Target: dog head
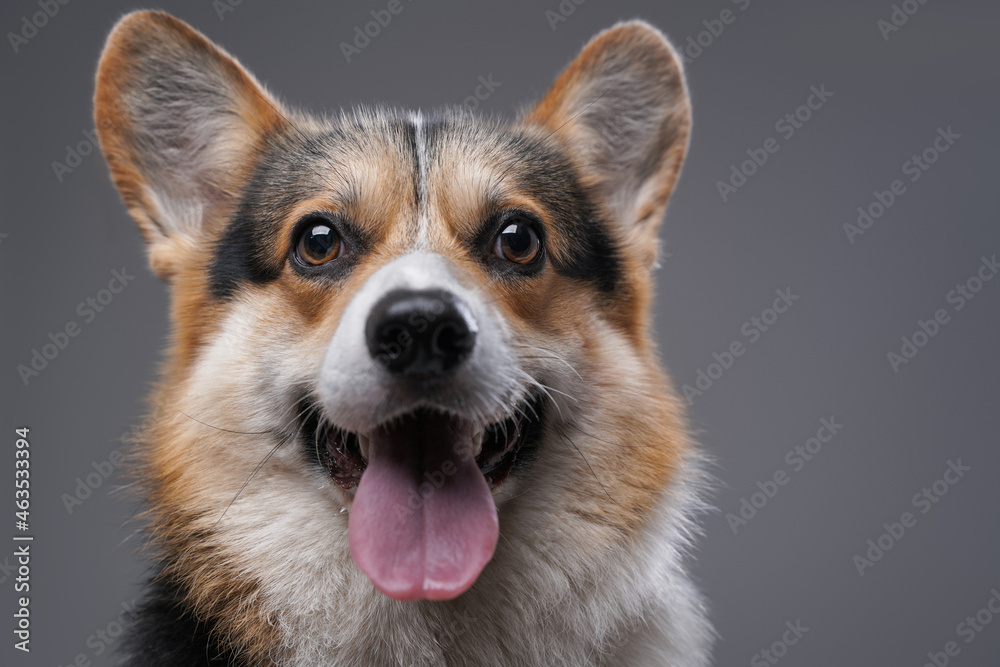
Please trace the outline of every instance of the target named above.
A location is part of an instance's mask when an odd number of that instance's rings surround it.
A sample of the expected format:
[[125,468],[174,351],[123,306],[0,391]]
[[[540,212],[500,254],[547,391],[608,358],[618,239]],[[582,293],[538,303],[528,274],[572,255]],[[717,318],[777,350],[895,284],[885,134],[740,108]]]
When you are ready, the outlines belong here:
[[147,242],[152,268],[171,285],[173,340],[156,400],[163,408],[142,450],[155,534],[171,557],[168,574],[190,583],[199,604],[210,607],[259,589],[272,598],[286,594],[293,576],[337,577],[341,588],[363,584],[353,569],[330,566],[348,554],[376,588],[398,600],[455,598],[474,585],[493,556],[516,545],[570,539],[581,553],[636,536],[672,475],[684,438],[677,405],[656,360],[650,336],[651,273],[658,253],[657,231],[687,147],[691,111],[678,59],[660,33],[642,22],[623,23],[594,37],[537,106],[515,122],[486,121],[457,110],[426,114],[374,109],[323,120],[286,108],[226,53],[184,23],[160,12],[125,16],[110,36],[97,75],[96,112],[102,145],[115,183]]

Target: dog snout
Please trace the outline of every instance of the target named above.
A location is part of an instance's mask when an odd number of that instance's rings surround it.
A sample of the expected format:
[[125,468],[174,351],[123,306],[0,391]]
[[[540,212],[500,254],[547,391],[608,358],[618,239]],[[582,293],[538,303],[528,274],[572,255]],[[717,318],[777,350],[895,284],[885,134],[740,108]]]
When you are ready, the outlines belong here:
[[419,290],[402,289],[389,292],[376,303],[368,316],[365,333],[368,350],[375,362],[393,375],[408,376],[440,376],[454,371],[469,357],[475,346],[477,331],[476,323],[468,307],[454,294],[446,290]]

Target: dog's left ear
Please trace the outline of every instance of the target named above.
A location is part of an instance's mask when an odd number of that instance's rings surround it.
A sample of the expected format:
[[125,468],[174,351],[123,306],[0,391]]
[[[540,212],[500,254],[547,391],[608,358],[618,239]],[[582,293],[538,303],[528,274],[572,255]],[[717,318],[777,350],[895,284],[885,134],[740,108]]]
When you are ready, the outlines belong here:
[[627,246],[648,267],[655,263],[659,246],[657,234],[667,201],[678,176],[687,149],[691,122],[690,102],[678,56],[660,32],[643,21],[622,23],[595,36],[573,63],[567,67],[544,98],[528,115],[525,122],[540,125],[566,146],[587,184],[597,193],[621,228]]

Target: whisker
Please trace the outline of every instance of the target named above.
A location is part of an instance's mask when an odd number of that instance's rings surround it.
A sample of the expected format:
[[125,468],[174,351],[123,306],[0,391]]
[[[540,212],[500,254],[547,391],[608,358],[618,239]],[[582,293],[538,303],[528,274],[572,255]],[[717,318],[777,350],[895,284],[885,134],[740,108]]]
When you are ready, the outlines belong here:
[[[516,343],[512,346],[517,347],[526,348],[548,353],[552,357],[542,357],[545,358],[550,358],[561,361],[568,366],[573,373],[577,375],[578,378],[582,380],[583,378],[573,365],[566,359],[554,350],[536,345],[521,343]],[[579,361],[576,363],[592,368],[595,366],[586,362]],[[532,358],[530,357],[521,357],[524,358]]]
[[274,429],[270,429],[258,432],[245,432],[228,429],[212,425],[193,417],[182,411],[178,411],[179,413],[200,424],[207,427],[220,431],[234,434],[247,435],[262,435],[274,432]]
[[538,383],[538,386],[548,391],[554,392],[563,396],[576,403],[579,403],[579,399],[576,397],[548,385],[545,385],[541,383]]
[[613,448],[621,447],[637,449],[642,448],[649,448],[656,447],[656,444],[646,444],[644,445],[628,444],[620,442],[618,443],[613,443],[603,439],[595,435],[587,433],[574,423],[570,423],[570,425],[582,434],[606,445]]
[[544,395],[552,402],[560,416],[561,421],[563,417],[561,410],[561,407],[551,394],[548,387],[538,381],[528,373],[522,370],[520,372],[526,377],[527,377],[532,384],[541,390]]
[[139,484],[139,480],[128,483],[122,484],[117,485],[109,491],[109,495],[112,494],[116,494],[136,485]]
[[233,500],[229,503],[219,518],[212,527],[213,530],[223,518],[245,489],[278,449],[283,445],[292,439],[293,433],[282,438],[255,467],[246,481],[242,484]]
[[540,389],[555,402],[550,392],[554,392],[563,396],[575,403],[579,403],[579,399],[572,395],[538,381],[538,380],[525,371],[519,369],[522,374],[529,378],[532,384]]
[[599,478],[591,465],[589,461],[580,449],[559,427],[554,425],[553,427],[556,432],[563,440],[574,448],[580,455],[590,470],[595,479],[608,498],[611,501],[623,509],[627,509],[613,498]]

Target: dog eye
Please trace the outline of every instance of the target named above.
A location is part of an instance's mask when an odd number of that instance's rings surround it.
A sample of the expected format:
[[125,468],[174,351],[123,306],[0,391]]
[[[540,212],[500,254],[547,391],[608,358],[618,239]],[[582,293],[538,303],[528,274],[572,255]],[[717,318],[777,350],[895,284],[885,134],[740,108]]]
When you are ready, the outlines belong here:
[[300,260],[307,265],[320,265],[338,257],[342,250],[342,242],[339,234],[326,220],[319,220],[314,223],[307,224],[303,229],[300,235],[296,251]]
[[515,219],[510,221],[498,235],[495,244],[494,253],[499,257],[518,264],[529,264],[537,258],[541,249],[541,243],[537,233],[531,225]]

